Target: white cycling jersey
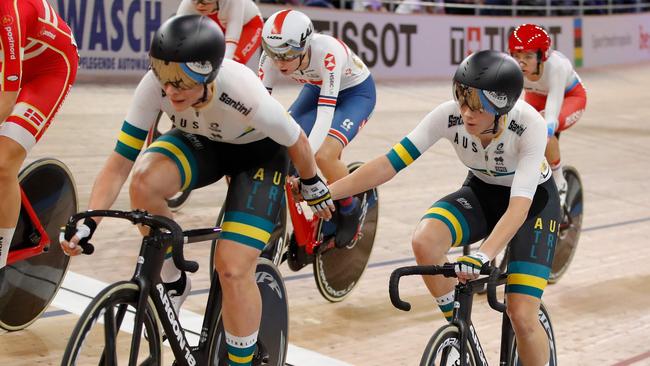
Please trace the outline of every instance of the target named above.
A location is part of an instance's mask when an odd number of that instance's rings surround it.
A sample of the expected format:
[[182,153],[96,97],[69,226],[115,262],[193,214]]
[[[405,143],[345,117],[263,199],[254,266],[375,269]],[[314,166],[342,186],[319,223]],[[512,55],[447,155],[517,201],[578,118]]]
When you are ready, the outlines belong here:
[[546,125],[540,114],[531,106],[523,100],[519,100],[501,123],[500,133],[484,148],[479,138],[469,134],[464,127],[458,104],[452,100],[443,103],[431,112],[399,143],[387,155],[397,172],[407,166],[439,140],[443,138],[451,142],[461,162],[469,168],[477,178],[489,184],[511,187],[511,196],[521,196],[533,199],[537,185],[546,181],[552,176],[544,155],[546,144]]
[[141,130],[148,131],[161,111],[168,115],[176,128],[189,133],[205,136],[211,140],[235,144],[245,144],[269,137],[281,145],[290,146],[297,141],[301,131],[300,127],[277,100],[270,96],[255,73],[247,67],[234,61],[225,59],[214,82],[214,95],[208,105],[199,109],[189,108],[181,112],[176,112],[162,90],[159,82],[152,71],[147,72],[136,89],[132,104],[126,117],[126,122]]
[[[211,19],[215,20],[224,31],[226,45],[225,58],[232,59],[236,50],[241,34],[243,26],[256,16],[261,16],[259,9],[253,0],[217,0],[217,13],[209,16]],[[200,14],[191,0],[182,0],[177,11],[178,15],[193,14]]]
[[581,82],[580,78],[575,71],[571,62],[568,58],[558,51],[552,50],[549,57],[545,62],[542,75],[540,79],[536,81],[531,81],[525,78],[524,83],[524,89],[528,92],[539,93],[537,94],[547,95],[546,105],[544,110],[546,120],[558,121],[559,116],[564,98],[564,94]]

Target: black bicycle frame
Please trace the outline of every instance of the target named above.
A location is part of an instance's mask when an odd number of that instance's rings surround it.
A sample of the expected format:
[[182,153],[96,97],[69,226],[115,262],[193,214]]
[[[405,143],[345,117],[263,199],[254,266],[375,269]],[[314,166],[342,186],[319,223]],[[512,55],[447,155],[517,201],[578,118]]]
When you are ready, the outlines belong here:
[[[135,315],[129,365],[136,365],[137,361],[147,300],[151,299],[176,360],[176,364],[180,366],[207,365],[210,349],[206,345],[212,345],[214,341],[210,329],[215,329],[221,313],[221,288],[217,274],[213,276],[200,337],[199,345],[195,347],[190,346],[162,282],[160,275],[167,248],[171,243],[174,262],[179,269],[195,273],[199,269],[196,262],[184,260],[182,249],[183,244],[215,239],[221,230],[217,228],[211,228],[182,231],[176,223],[166,217],[150,215],[143,211],[126,212],[122,211],[101,210],[82,212],[71,217],[66,226],[66,238],[70,238],[76,231],[77,222],[86,217],[100,216],[121,218],[129,220],[135,224],[142,224],[150,227],[150,233],[143,238],[134,274],[131,281],[138,285],[140,291]],[[113,335],[120,327],[126,312],[126,305],[118,310]],[[114,354],[115,346],[109,336],[107,342],[108,364],[115,364],[110,359]]]
[[[507,316],[505,303],[499,302],[496,295],[496,288],[506,283],[507,276],[497,268],[486,268],[481,271],[482,274],[489,274],[489,276],[456,285],[453,317],[451,323],[459,329],[460,345],[460,366],[467,366],[467,360],[465,355],[469,354],[466,348],[468,343],[480,366],[488,366],[487,358],[480,343],[478,335],[471,321],[471,316],[474,294],[479,293],[487,284],[487,296],[490,307],[502,314],[501,346],[500,355],[500,363],[504,364],[510,356],[508,347],[514,335],[509,317]],[[442,275],[446,277],[455,277],[454,264],[446,264],[442,266],[417,266],[398,268],[391,275],[389,288],[391,301],[396,308],[406,311],[410,310],[410,304],[401,300],[399,296],[399,278],[408,275]]]

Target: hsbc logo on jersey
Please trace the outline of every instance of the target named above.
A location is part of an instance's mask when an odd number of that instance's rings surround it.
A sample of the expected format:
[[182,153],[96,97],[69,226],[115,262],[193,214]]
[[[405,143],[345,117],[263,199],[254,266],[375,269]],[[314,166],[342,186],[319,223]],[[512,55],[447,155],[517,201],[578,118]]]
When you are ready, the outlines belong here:
[[[451,55],[450,65],[457,65],[461,63],[464,58],[476,51],[487,49],[508,52],[508,38],[515,26],[508,26],[504,27],[498,26],[472,26],[468,27],[450,27],[450,34]],[[562,33],[562,26],[549,26],[545,28],[549,34],[552,40],[552,48],[557,49],[559,35]]]
[[329,53],[325,56],[324,61],[324,65],[327,70],[331,72],[335,69],[336,65],[336,62],[335,57],[333,54]]

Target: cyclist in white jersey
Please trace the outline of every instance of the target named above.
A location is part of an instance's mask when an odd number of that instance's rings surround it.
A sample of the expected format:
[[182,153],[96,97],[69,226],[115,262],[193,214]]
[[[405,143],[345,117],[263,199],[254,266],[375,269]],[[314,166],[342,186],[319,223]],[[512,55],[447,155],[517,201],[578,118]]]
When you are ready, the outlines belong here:
[[567,183],[562,173],[562,169],[559,142],[560,132],[569,128],[581,118],[586,106],[586,92],[578,75],[573,68],[571,61],[558,51],[550,49],[551,40],[545,29],[533,24],[524,24],[517,27],[511,34],[509,38],[509,52],[519,63],[525,77],[524,85],[525,93],[525,100],[544,115],[547,125],[548,142],[545,155],[551,166],[554,179],[559,189],[562,205],[566,197]]
[[[214,259],[223,291],[223,318],[230,365],[251,365],[255,350],[261,314],[261,299],[254,277],[257,258],[269,239],[282,205],[284,181],[290,158],[301,176],[301,192],[320,217],[329,218],[334,207],[327,187],[316,174],[317,167],[306,135],[279,103],[268,94],[254,72],[245,66],[230,60],[223,60],[224,48],[223,33],[213,21],[201,15],[187,15],[170,18],[154,34],[150,52],[152,70],[145,74],[135,92],[134,101],[123,124],[116,146],[95,182],[89,204],[89,209],[106,209],[112,205],[130,172],[134,171],[130,187],[131,206],[154,214],[172,216],[165,200],[181,189],[201,187],[213,183],[225,175],[232,177],[228,190],[222,232]],[[189,278],[175,267],[169,251],[160,274],[177,313],[190,288]],[[175,127],[152,143],[143,155],[139,155],[151,126],[162,111],[168,115]],[[67,254],[80,255],[79,240],[89,240],[99,223],[88,218],[78,229],[76,236],[62,245]]]
[[225,54],[225,59],[231,59],[240,63],[246,64],[256,52],[261,43],[261,34],[264,21],[258,8],[253,0],[182,0],[177,11],[177,15],[194,14],[199,14],[207,16],[216,22],[224,33],[226,45]]
[[[330,191],[334,199],[366,190],[390,180],[402,169],[409,165],[440,139],[450,140],[461,162],[469,168],[468,177],[460,189],[438,200],[426,213],[418,225],[412,239],[412,245],[417,262],[421,265],[445,263],[450,246],[466,245],[485,239],[478,252],[457,259],[456,270],[460,281],[476,278],[481,267],[493,259],[510,243],[508,269],[507,295],[508,311],[515,333],[520,357],[525,365],[544,365],[549,361],[548,340],[538,318],[540,300],[549,275],[559,228],[560,208],[557,190],[544,156],[546,142],[545,123],[540,114],[524,101],[518,100],[523,86],[523,75],[515,60],[506,54],[494,51],[481,51],[468,57],[461,63],[454,76],[453,91],[455,99],[442,103],[425,117],[420,124],[386,154],[370,161],[348,176],[331,185]],[[433,276],[422,276],[425,283],[448,321],[452,318],[455,280]]]
[[[262,43],[263,53],[260,60],[259,75],[270,94],[279,77],[286,76],[304,85],[299,95],[288,110],[308,135],[312,148],[316,153],[317,164],[329,182],[333,182],[347,175],[348,171],[346,165],[341,159],[342,151],[357,134],[368,120],[374,109],[376,98],[375,84],[368,68],[348,46],[339,40],[328,35],[314,33],[312,22],[305,14],[294,10],[282,10],[272,15],[265,23],[262,34]],[[335,243],[339,247],[345,246],[351,241],[358,230],[360,217],[362,209],[357,198],[345,197],[337,202],[339,207],[336,226],[332,222],[326,223],[323,231],[327,237],[336,231]]]

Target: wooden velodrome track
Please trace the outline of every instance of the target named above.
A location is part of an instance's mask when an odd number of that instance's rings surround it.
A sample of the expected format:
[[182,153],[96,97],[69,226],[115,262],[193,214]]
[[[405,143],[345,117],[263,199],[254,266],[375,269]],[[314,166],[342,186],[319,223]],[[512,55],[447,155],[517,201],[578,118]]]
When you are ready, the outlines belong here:
[[[558,284],[547,287],[544,300],[551,314],[556,334],[560,365],[650,365],[650,181],[650,160],[646,148],[650,146],[650,91],[650,64],[622,68],[582,71],[581,75],[588,90],[588,108],[581,121],[562,136],[563,161],[580,169],[586,193],[584,227],[576,257],[568,273]],[[439,197],[457,188],[466,173],[447,142],[435,146],[395,179],[381,188],[380,222],[370,266],[353,294],[342,303],[330,304],[318,294],[309,266],[295,274],[282,265],[290,300],[290,342],[353,365],[416,365],[431,333],[444,322],[419,278],[405,279],[402,293],[413,306],[412,312],[400,312],[390,305],[387,288],[389,274],[396,266],[413,264],[409,239],[414,227],[426,208]],[[54,124],[28,157],[30,161],[43,156],[58,157],[70,167],[76,180],[81,208],[85,209],[95,176],[113,147],[133,91],[133,84],[115,86],[79,84],[75,86]],[[374,115],[360,135],[345,151],[345,161],[366,160],[384,153],[414,127],[423,116],[439,103],[451,97],[450,81],[419,82],[417,83],[387,82],[378,85],[378,102]],[[23,331],[0,334],[0,365],[53,365],[59,362],[78,316],[51,305],[44,317]],[[130,278],[139,245],[137,230],[127,223],[105,221],[96,233],[96,254],[72,259],[70,271],[108,282]],[[207,226],[214,222],[225,191],[222,182],[195,192],[176,219],[185,227]],[[483,297],[478,297],[474,307],[474,320],[490,361],[497,365],[500,324],[496,313],[489,309]],[[186,256],[199,260],[203,267],[193,278],[193,294],[183,308],[201,314],[207,298],[209,244],[197,244],[188,249]],[[298,87],[277,88],[276,97],[287,107],[297,93]],[[128,209],[127,190],[123,191],[114,208]]]

